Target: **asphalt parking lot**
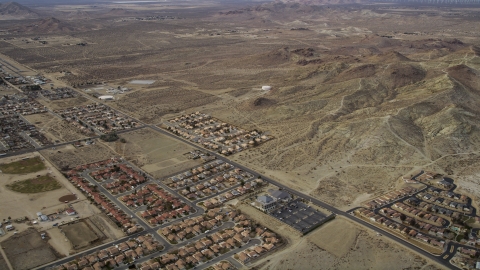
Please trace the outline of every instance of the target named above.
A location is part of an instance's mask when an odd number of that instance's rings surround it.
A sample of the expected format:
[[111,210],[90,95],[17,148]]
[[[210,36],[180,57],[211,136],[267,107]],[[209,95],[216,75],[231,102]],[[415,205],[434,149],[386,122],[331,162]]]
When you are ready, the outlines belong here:
[[279,208],[269,214],[277,219],[289,225],[297,230],[301,232],[307,231],[316,226],[317,224],[322,222],[327,216],[319,211],[314,209],[303,203],[298,199],[295,200],[280,208]]

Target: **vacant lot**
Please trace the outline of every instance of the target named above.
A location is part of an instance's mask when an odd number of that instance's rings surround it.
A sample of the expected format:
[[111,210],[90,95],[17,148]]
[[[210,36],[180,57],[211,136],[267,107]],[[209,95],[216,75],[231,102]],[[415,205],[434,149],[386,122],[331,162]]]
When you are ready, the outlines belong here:
[[83,96],[77,96],[79,97],[65,99],[55,100],[51,101],[46,99],[39,99],[39,102],[53,110],[65,109],[68,108],[76,106],[77,107],[93,103],[92,101]]
[[86,146],[78,148],[73,147],[75,146],[69,145],[65,146],[54,149],[50,149],[41,151],[41,153],[59,168],[62,169],[67,168],[71,168],[80,165],[108,159],[117,155],[107,147],[97,142],[95,145]]
[[154,89],[149,91],[135,92],[123,96],[111,105],[119,109],[124,110],[143,121],[154,124],[159,123],[160,117],[171,112],[178,112],[189,108],[202,106],[219,100],[217,97],[199,91],[184,89],[177,87],[170,87],[166,89],[161,88]]
[[[348,222],[343,219],[335,219],[335,220],[328,222],[312,233],[307,237],[312,243],[336,256],[338,258],[342,257],[349,252],[351,247],[354,243],[356,239],[358,231],[354,225]],[[341,235],[341,237],[337,236]]]
[[0,169],[3,173],[10,174],[19,174],[30,173],[40,171],[45,169],[45,165],[40,158],[41,157],[32,157],[34,158],[30,158],[14,162],[4,164],[0,164]]
[[0,256],[0,269],[9,269],[8,265],[5,259],[1,254]]
[[43,131],[47,137],[53,141],[67,142],[86,138],[87,137],[82,134],[73,126],[67,122],[49,113],[43,113],[41,114],[36,114],[26,115],[25,118],[30,122],[35,125],[38,129]]
[[76,249],[82,248],[88,246],[92,242],[98,240],[99,238],[86,222],[82,221],[77,223],[70,224],[60,227],[65,234],[65,235],[72,244],[73,248]]
[[377,236],[374,232],[366,231],[362,228],[342,218],[336,218],[336,219],[324,225],[312,233],[298,240],[284,249],[277,252],[254,263],[251,267],[256,266],[261,270],[284,269],[384,269],[444,269],[433,263],[422,258],[416,254],[386,238]]
[[188,159],[184,154],[195,149],[177,140],[171,138],[156,131],[149,128],[144,128],[136,131],[120,134],[127,141],[126,143],[116,142],[106,144],[121,155],[155,177],[160,178],[192,167],[199,164],[199,162]]
[[47,174],[47,175],[38,176],[38,177],[21,181],[8,185],[6,186],[11,190],[22,193],[36,193],[49,191],[61,188],[62,187],[51,175]]
[[35,229],[29,229],[29,230],[13,236],[8,239],[1,244],[6,254],[14,269],[17,270],[31,269],[35,267],[58,259],[55,253],[49,245],[45,241],[41,239],[40,235]]
[[[1,183],[0,188],[0,219],[6,218],[11,215],[12,219],[26,216],[31,219],[37,219],[36,213],[40,211],[47,214],[55,212],[60,208],[64,208],[65,203],[58,201],[60,197],[75,193],[79,201],[85,200],[85,196],[81,193],[59,172],[52,166],[49,161],[44,159],[45,169],[37,172],[26,174],[0,174]],[[55,179],[62,187],[51,191],[34,193],[22,193],[14,191],[6,186],[13,185],[17,185],[27,180],[36,179],[38,175],[48,175]],[[14,158],[6,158],[1,161],[10,162]],[[30,158],[34,157],[33,154],[20,156]],[[88,215],[82,215],[83,218]]]

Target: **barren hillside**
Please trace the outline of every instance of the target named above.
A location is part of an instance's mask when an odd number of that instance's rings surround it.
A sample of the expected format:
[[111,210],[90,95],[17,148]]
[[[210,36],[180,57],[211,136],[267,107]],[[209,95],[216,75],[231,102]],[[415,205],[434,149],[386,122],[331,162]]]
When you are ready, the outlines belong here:
[[0,3],[0,20],[17,20],[26,19],[37,18],[40,16],[35,11],[20,4],[15,2],[8,2],[4,3]]
[[[99,86],[103,82],[116,87],[120,85],[130,87],[132,91],[117,95],[110,105],[148,123],[159,124],[169,118],[184,112],[203,111],[225,121],[245,128],[268,131],[275,139],[256,148],[231,157],[290,186],[340,207],[345,207],[394,187],[399,177],[421,168],[428,168],[458,176],[460,181],[472,183],[472,175],[479,174],[480,132],[479,105],[480,99],[480,42],[478,8],[463,9],[458,13],[443,8],[427,7],[399,7],[391,5],[331,5],[324,1],[304,1],[300,3],[276,1],[257,5],[223,8],[149,5],[147,10],[127,5],[119,7],[106,6],[96,11],[95,28],[89,28],[80,11],[78,20],[63,21],[51,18],[38,22],[18,33],[8,33],[0,43],[0,52],[24,64],[61,80],[82,90]],[[40,46],[17,46],[21,39],[37,33],[54,36],[74,37],[85,42],[85,47],[51,43]],[[155,82],[150,85],[128,85],[133,79],[147,79]],[[132,15],[141,19],[121,19],[112,17]],[[461,158],[471,167],[460,166],[455,158]],[[272,91],[260,91],[262,85],[272,85]],[[145,14],[158,14],[154,19]]]

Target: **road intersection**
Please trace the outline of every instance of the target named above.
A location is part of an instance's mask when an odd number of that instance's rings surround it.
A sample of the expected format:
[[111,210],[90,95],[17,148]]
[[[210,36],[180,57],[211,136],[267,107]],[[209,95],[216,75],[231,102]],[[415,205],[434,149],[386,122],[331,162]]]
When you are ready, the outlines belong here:
[[[385,230],[354,216],[347,211],[343,211],[317,199],[286,186],[243,165],[231,160],[224,156],[201,147],[201,146],[171,133],[155,125],[150,125],[132,117],[125,113],[112,108],[111,109],[128,116],[142,125],[138,127],[117,132],[119,134],[145,128],[150,128],[164,135],[183,142],[196,149],[201,149],[211,155],[253,175],[254,178],[258,177],[267,182],[277,186],[282,189],[298,197],[310,202],[327,210],[337,216],[341,216],[353,222],[361,225],[384,235],[388,238],[438,263],[451,268],[458,269],[448,262],[453,256],[454,252],[450,252],[451,247],[457,248],[464,245],[450,242],[447,242],[443,253],[438,256],[430,253],[422,249],[403,239],[396,236]],[[156,233],[157,230],[171,224],[169,223],[154,227],[150,226],[140,218],[137,218],[140,224],[145,230],[107,244],[101,245],[86,251],[74,255],[81,256],[122,242],[130,238],[149,233],[153,233],[156,237],[165,246],[164,250],[151,255],[157,256],[165,252],[173,246],[168,243]],[[7,157],[44,150],[71,144],[79,141],[83,141],[86,139],[78,140],[51,145],[38,147],[34,149],[26,149],[4,155],[1,157]],[[113,202],[120,207],[127,213],[134,213],[120,202],[112,195],[100,185],[98,185],[106,196]],[[71,256],[38,268],[36,269],[50,269],[51,266],[61,264],[71,260]],[[193,203],[189,202],[197,211],[188,217],[194,217],[203,214],[204,210]],[[158,180],[152,180],[173,194],[179,195],[177,192],[169,188]],[[81,94],[97,103],[98,101],[89,96],[83,93]],[[95,136],[87,139],[95,139],[101,136]],[[89,182],[96,183],[90,177]]]

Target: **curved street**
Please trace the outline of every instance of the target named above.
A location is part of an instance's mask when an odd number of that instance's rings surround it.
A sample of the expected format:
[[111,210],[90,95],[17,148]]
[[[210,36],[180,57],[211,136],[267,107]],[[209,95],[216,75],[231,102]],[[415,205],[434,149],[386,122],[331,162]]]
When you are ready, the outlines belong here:
[[[442,254],[437,256],[430,253],[414,245],[409,242],[394,235],[389,232],[353,216],[349,212],[355,209],[347,211],[342,211],[330,205],[303,193],[290,188],[243,165],[233,161],[222,155],[204,148],[192,142],[168,132],[154,125],[147,124],[133,117],[129,116],[143,125],[139,127],[131,129],[119,131],[119,134],[145,128],[150,128],[164,135],[189,145],[194,148],[202,150],[249,173],[283,189],[298,197],[311,202],[331,212],[332,214],[341,216],[351,221],[361,225],[384,235],[390,239],[417,253],[449,268],[459,269],[448,262],[453,256],[455,252],[451,252],[451,247],[457,248],[463,245],[456,243],[448,242]],[[101,245],[37,268],[35,269],[48,269],[53,266],[61,264],[69,261],[74,257],[82,256],[122,242],[130,238],[149,233],[153,234],[157,240],[164,244],[164,250],[150,255],[140,260],[147,260],[147,257],[157,256],[169,250],[172,246],[162,237],[158,235],[157,230],[169,225],[175,221],[154,227],[150,226],[140,218],[136,219],[145,229],[144,231],[127,236],[110,243]],[[126,213],[130,213],[134,216],[134,212],[120,202],[116,197],[111,194],[95,181],[86,174],[84,176],[92,183],[96,184],[110,200],[120,207]],[[3,156],[7,157],[43,150],[74,143],[81,140],[67,142],[14,152]],[[196,206],[195,203],[185,199],[188,204],[196,209],[196,212],[188,217],[195,217],[200,215],[204,212],[203,208]],[[181,197],[177,192],[171,189],[158,180],[152,181],[174,195]],[[94,139],[99,138],[99,136],[94,136],[89,139]],[[86,97],[93,100],[91,97],[82,93]],[[114,110],[127,115],[123,112],[112,108]],[[129,162],[128,162],[130,166],[137,167]],[[247,245],[252,245],[254,241],[252,241]],[[230,256],[222,255],[221,258]],[[472,215],[477,212],[473,210]]]

